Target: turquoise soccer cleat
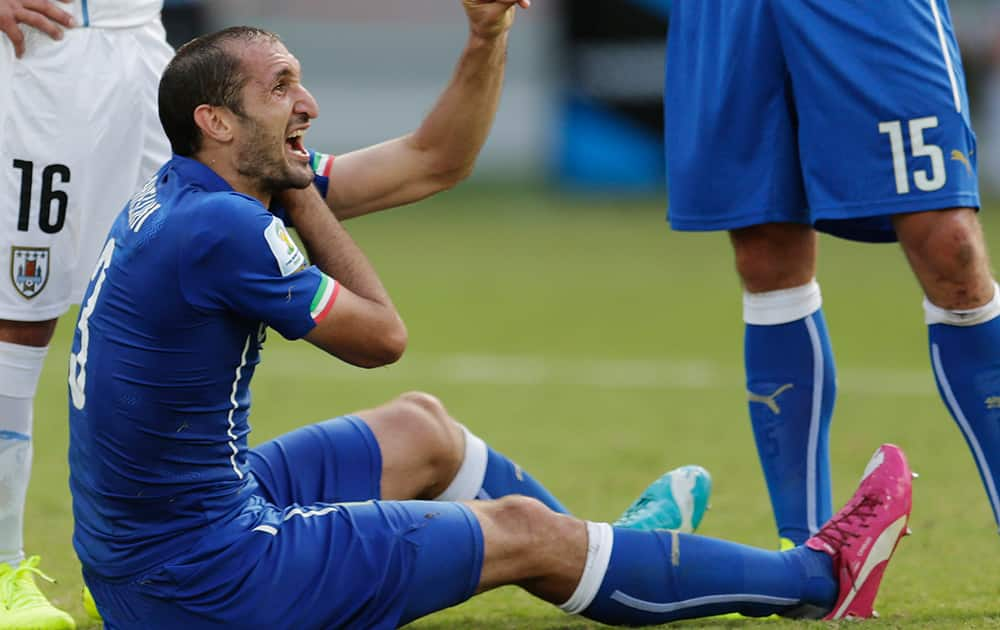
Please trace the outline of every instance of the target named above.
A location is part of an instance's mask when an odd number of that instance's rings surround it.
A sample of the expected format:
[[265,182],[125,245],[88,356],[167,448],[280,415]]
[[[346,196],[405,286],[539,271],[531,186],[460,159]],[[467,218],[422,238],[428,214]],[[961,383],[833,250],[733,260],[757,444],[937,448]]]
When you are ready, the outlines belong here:
[[711,477],[707,470],[698,465],[688,465],[669,471],[650,484],[638,499],[623,512],[622,516],[612,525],[641,530],[675,530],[685,533],[693,533],[699,525],[708,506],[711,490]]

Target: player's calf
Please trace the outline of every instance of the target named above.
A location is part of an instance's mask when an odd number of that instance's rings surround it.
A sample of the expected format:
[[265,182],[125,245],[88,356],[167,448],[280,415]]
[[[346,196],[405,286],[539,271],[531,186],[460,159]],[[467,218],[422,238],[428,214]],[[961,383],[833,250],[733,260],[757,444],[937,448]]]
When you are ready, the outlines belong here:
[[992,277],[982,230],[974,211],[967,207],[947,210],[916,213],[894,217],[894,224],[906,254],[927,296],[924,302],[932,369],[943,400],[969,446],[978,469],[996,521],[1000,525],[1000,433],[996,429],[997,409],[1000,405],[1000,390],[994,376],[1000,369],[1000,289]]

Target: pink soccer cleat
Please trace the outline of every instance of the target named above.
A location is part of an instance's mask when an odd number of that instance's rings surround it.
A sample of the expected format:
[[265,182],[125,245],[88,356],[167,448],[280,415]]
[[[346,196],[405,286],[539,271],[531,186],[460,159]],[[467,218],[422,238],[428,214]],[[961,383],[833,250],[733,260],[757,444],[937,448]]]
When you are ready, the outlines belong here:
[[912,475],[902,450],[895,445],[884,444],[875,452],[866,469],[856,492],[849,502],[812,537],[804,543],[809,548],[827,553],[832,557],[835,574],[840,584],[838,597],[833,609],[824,619],[873,618],[873,604],[886,567],[899,541],[907,532],[907,525],[912,505]]

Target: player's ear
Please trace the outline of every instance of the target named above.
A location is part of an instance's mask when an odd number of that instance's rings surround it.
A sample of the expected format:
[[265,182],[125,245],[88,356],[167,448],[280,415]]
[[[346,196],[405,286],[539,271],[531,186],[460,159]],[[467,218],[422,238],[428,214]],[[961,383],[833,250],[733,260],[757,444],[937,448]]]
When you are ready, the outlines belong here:
[[204,136],[221,143],[226,143],[232,140],[234,132],[232,116],[227,108],[202,104],[195,109],[194,116],[195,122]]

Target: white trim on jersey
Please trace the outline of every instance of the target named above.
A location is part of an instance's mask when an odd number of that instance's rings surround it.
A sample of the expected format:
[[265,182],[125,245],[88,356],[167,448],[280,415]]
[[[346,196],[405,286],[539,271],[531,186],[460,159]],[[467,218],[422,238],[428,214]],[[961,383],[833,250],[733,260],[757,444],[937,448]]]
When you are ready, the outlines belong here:
[[937,0],[928,0],[932,11],[935,22],[942,53],[949,76],[956,112],[962,113],[962,105],[955,72],[951,56],[948,50],[944,29],[939,10],[938,11]]
[[821,424],[822,400],[824,389],[824,359],[823,350],[817,327],[811,314],[804,319],[808,331],[813,353],[813,390],[807,449],[807,523],[811,537],[816,534],[821,524],[818,518],[818,510],[816,470],[817,462],[819,433]]
[[228,424],[227,435],[231,438],[228,444],[232,452],[230,458],[231,466],[236,473],[239,479],[243,479],[244,475],[235,462],[235,458],[238,452],[238,447],[234,444],[237,438],[234,432],[235,426],[233,419],[234,414],[238,407],[238,403],[236,399],[236,395],[243,368],[245,367],[248,353],[251,341],[256,335],[250,333],[243,349],[240,363],[236,369],[230,397],[230,401],[232,406],[228,415]]
[[957,401],[949,382],[942,363],[938,344],[932,344],[932,360],[933,368],[946,402],[971,448],[982,473],[990,503],[996,517],[1000,519],[1000,497],[988,462],[977,438]]
[[337,506],[328,506],[317,510],[308,510],[298,507],[291,510],[284,516],[283,521],[287,521],[296,516],[306,519],[318,516],[322,516],[339,511]]

